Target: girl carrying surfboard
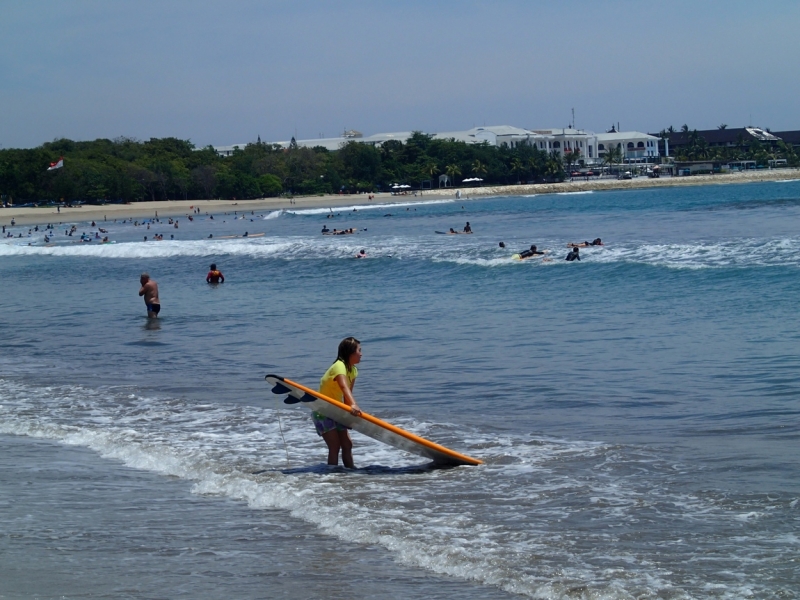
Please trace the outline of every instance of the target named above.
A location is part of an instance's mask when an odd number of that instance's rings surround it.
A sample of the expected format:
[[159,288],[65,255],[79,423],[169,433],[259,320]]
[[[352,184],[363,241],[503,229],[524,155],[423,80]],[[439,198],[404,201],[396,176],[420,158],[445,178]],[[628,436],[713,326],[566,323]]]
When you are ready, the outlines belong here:
[[[355,337],[347,337],[341,341],[338,347],[337,359],[325,373],[320,380],[320,393],[343,403],[351,408],[351,415],[360,416],[361,412],[353,396],[352,392],[358,372],[355,365],[361,361],[362,353],[360,342]],[[317,432],[324,440],[328,447],[328,465],[338,465],[338,457],[341,449],[343,465],[348,468],[355,468],[352,453],[352,441],[349,435],[348,427],[315,411],[311,415]]]

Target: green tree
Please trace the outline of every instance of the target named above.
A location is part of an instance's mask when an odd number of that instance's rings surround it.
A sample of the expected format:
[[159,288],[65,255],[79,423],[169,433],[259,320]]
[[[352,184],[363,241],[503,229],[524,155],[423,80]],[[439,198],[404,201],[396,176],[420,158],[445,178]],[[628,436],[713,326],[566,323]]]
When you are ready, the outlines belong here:
[[568,175],[571,175],[573,167],[576,163],[580,160],[581,156],[580,152],[576,150],[570,150],[564,153],[563,160]]
[[471,167],[471,171],[475,176],[479,177],[483,177],[487,172],[487,167],[478,159],[473,161]]
[[445,171],[455,186],[456,181],[456,177],[460,177],[462,173],[458,165],[454,164],[446,165]]
[[613,167],[618,164],[622,163],[622,149],[617,145],[609,144],[603,156],[603,164],[609,167],[609,171],[613,173]]

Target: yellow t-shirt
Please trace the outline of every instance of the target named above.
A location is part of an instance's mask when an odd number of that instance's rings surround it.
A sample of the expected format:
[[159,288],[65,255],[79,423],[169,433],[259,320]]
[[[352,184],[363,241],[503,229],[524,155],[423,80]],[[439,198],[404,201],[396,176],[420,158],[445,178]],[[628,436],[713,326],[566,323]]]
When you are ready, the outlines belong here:
[[351,390],[357,376],[357,369],[354,365],[349,373],[343,361],[337,359],[333,364],[325,373],[320,381],[320,386],[319,390],[321,394],[344,403],[343,394],[341,388],[335,379],[339,375],[345,375],[349,382]]

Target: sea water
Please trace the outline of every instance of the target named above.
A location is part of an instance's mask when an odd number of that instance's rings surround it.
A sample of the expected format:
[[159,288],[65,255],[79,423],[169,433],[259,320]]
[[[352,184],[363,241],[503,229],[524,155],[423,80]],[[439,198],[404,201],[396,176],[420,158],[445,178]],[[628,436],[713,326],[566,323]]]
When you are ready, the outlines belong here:
[[[251,213],[244,201],[227,212],[138,226],[119,220],[100,223],[115,244],[75,243],[58,224],[52,246],[33,236],[0,243],[2,351],[0,366],[0,597],[17,598],[609,598],[800,598],[800,316],[800,183],[782,182],[411,203]],[[286,406],[263,380],[271,372],[314,387],[348,334],[361,339],[364,356],[354,394],[363,410],[485,462],[483,466],[437,469],[418,458],[354,433],[356,471],[324,466],[326,451],[303,406]],[[145,270],[160,284],[161,318],[146,320],[138,279]],[[581,250],[581,262],[565,262],[566,244],[598,238],[606,245]],[[535,243],[551,260],[512,261],[509,256]],[[211,261],[225,274],[225,284],[209,287],[204,279]],[[359,230],[354,236],[322,236],[324,226]],[[469,220],[474,235],[439,235],[435,231],[460,230]],[[95,232],[89,223],[77,223],[78,232]]]

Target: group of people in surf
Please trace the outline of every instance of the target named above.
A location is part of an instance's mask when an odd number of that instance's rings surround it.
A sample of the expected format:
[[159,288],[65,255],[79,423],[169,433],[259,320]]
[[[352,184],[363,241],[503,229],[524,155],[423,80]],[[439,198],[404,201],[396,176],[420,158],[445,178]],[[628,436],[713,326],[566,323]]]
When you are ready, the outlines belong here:
[[[570,250],[564,260],[571,262],[576,260],[581,261],[579,249],[583,247],[603,246],[602,238],[597,238],[591,242],[586,241],[579,243],[568,243],[567,246]],[[548,252],[539,250],[536,245],[531,245],[530,248],[519,252],[519,253],[513,257],[521,260],[545,255]],[[500,242],[498,247],[503,248],[506,247],[504,242]],[[546,262],[551,259],[543,258]]]
[[466,224],[463,229],[462,231],[457,231],[453,228],[449,228],[448,234],[472,234],[473,232],[472,230],[469,222],[466,222]]
[[[91,227],[97,229],[88,233],[84,232],[77,241],[69,240],[74,243],[86,243],[90,242],[111,243],[108,229],[99,226],[100,222],[117,225],[122,224],[129,224],[135,227],[143,227],[148,230],[153,228],[169,226],[173,229],[179,229],[179,218],[159,219],[157,211],[154,218],[140,219],[129,218],[98,221],[91,221]],[[7,230],[7,226],[2,224],[2,237],[24,237],[33,238],[40,230],[39,226],[29,229],[25,237],[23,233],[13,234]],[[41,229],[44,233],[44,244],[53,244],[57,241],[55,227],[52,223]],[[226,211],[223,216],[231,216],[235,220],[243,220],[248,218],[252,221],[261,216],[252,211],[247,215],[244,210],[240,213],[235,210],[232,216]],[[78,227],[74,224],[64,229],[64,236],[71,237],[77,235]],[[151,240],[163,240],[165,234],[158,233],[150,237],[143,237],[144,241]],[[200,215],[200,208],[190,207],[195,215]],[[11,228],[16,225],[16,221],[12,217],[10,225]],[[208,219],[214,221],[214,216],[206,212]],[[196,220],[189,214],[185,215],[191,221]],[[171,234],[168,239],[175,239],[175,234]],[[248,233],[246,232],[242,237],[248,237]],[[209,238],[214,237],[210,233]],[[226,219],[221,222],[226,223]]]
[[[323,226],[321,233],[324,235],[348,235],[357,233],[359,231],[355,228],[351,228],[345,229],[340,230],[335,228],[332,230],[328,229],[327,226]],[[366,229],[363,230],[366,231]]]

